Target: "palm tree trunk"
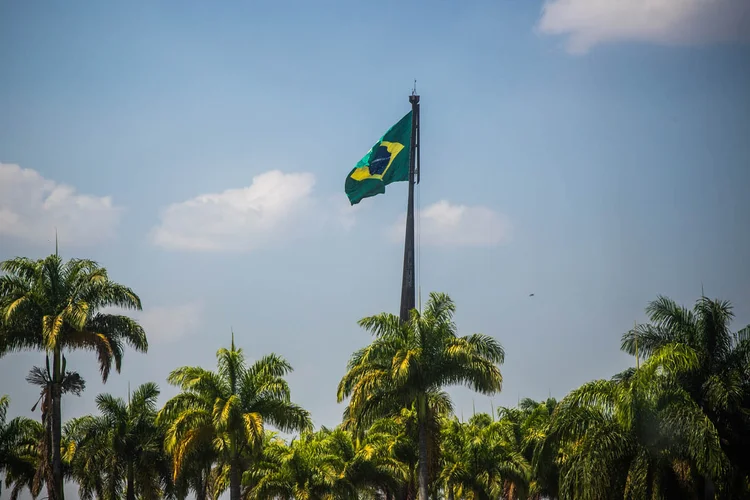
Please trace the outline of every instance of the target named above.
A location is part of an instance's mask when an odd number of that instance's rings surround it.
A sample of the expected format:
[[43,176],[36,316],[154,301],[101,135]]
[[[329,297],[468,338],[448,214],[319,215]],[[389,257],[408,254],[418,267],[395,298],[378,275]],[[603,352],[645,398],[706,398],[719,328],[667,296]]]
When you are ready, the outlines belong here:
[[402,497],[400,497],[404,500],[416,500],[415,485],[410,481],[409,485],[404,488]]
[[42,476],[43,480],[46,485],[47,494],[49,500],[55,500],[56,496],[56,491],[54,485],[54,477],[52,476],[51,457],[51,438],[52,434],[51,413],[52,387],[51,383],[45,388],[46,392],[45,398],[42,403],[42,422],[44,427],[42,448],[43,454],[43,461],[40,465],[43,469]]
[[129,463],[127,467],[127,475],[126,496],[126,500],[135,500],[136,498],[134,488],[134,471],[133,464]]
[[230,463],[230,500],[241,500],[241,466],[238,459],[235,456]]
[[210,473],[210,469],[204,469],[202,468],[198,475],[198,484],[196,490],[196,500],[207,500],[208,496],[207,494],[208,488],[208,480]]
[[419,491],[418,500],[428,500],[428,468],[427,445],[427,421],[426,410],[420,415],[418,415],[419,437],[419,458],[418,473]]
[[54,349],[53,367],[52,404],[52,430],[51,434],[52,460],[52,473],[54,482],[55,500],[64,500],[63,481],[61,454],[61,383],[63,374],[61,372],[61,351],[59,347]]

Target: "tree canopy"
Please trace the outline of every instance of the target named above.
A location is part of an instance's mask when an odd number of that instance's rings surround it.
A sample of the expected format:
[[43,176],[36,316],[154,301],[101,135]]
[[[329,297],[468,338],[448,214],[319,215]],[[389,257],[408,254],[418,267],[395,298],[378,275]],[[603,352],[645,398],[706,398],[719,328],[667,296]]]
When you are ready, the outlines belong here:
[[62,395],[84,395],[85,383],[78,373],[68,369],[64,353],[78,348],[95,352],[103,380],[122,365],[125,344],[146,351],[146,334],[134,319],[105,310],[109,306],[140,309],[140,299],[128,288],[111,281],[105,269],[88,260],[63,261],[55,255],[36,261],[20,258],[1,263],[0,283],[0,357],[21,350],[39,351],[41,362],[24,377],[39,394],[40,419],[7,418],[10,400],[0,395],[0,493],[14,499],[26,491],[36,499],[46,487],[48,498],[61,499],[62,481],[75,482],[81,499],[217,499],[228,490],[231,500],[436,499],[460,500],[521,499],[749,499],[750,493],[750,328],[731,330],[733,314],[730,302],[700,297],[691,309],[660,296],[646,306],[649,321],[622,334],[620,349],[636,357],[635,366],[601,380],[593,380],[573,389],[560,400],[520,400],[517,406],[459,418],[445,389],[456,384],[490,396],[502,389],[505,352],[495,336],[479,334],[460,335],[454,321],[455,305],[447,295],[433,292],[422,311],[413,310],[407,322],[387,312],[363,318],[358,325],[373,336],[370,343],[352,353],[337,389],[337,400],[344,405],[342,419],[334,428],[314,428],[311,414],[295,402],[287,379],[293,368],[280,354],[251,352],[252,362],[232,339],[229,347],[217,350],[215,370],[193,365],[174,368],[165,381],[179,392],[162,403],[158,384],[149,381],[125,395],[98,394],[95,398],[98,413],[64,421],[58,405]]

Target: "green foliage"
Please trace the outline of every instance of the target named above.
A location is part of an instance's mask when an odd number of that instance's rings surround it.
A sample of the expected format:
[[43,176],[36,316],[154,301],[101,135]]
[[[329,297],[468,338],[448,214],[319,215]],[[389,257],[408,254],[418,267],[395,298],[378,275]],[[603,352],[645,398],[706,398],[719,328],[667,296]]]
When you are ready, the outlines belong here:
[[145,333],[138,323],[126,316],[101,312],[106,307],[117,307],[127,309],[142,309],[140,300],[131,289],[110,280],[106,270],[90,260],[74,259],[64,262],[58,255],[51,255],[45,259],[35,260],[20,257],[0,263],[0,270],[7,273],[0,277],[0,319],[3,326],[0,338],[0,355],[17,350],[90,350],[97,354],[103,381],[106,381],[114,363],[116,370],[120,371],[125,343],[144,353],[148,346]]
[[[0,474],[5,475],[4,486],[10,489],[9,497],[13,500],[17,498],[24,489],[28,489],[35,499],[39,494],[43,483],[38,475],[39,453],[39,444],[43,435],[43,427],[39,423],[25,417],[17,417],[9,421],[6,420],[10,399],[3,395],[0,399]],[[2,493],[2,487],[0,483],[0,493]]]
[[95,398],[100,415],[83,417],[69,421],[64,430],[66,450],[63,459],[71,465],[73,478],[78,482],[80,499],[87,500],[95,498],[106,500],[121,498],[124,492],[126,498],[157,499],[162,497],[164,492],[169,491],[171,476],[170,461],[163,449],[164,429],[156,424],[158,389],[155,383],[146,383],[136,389],[127,402],[107,394],[101,394]]
[[531,479],[531,464],[524,456],[520,448],[520,441],[524,438],[516,435],[516,422],[507,416],[494,422],[489,414],[479,414],[472,417],[468,423],[461,423],[455,418],[448,421],[444,427],[443,467],[440,480],[449,497],[471,500],[498,498],[518,499],[527,497]]
[[172,455],[175,479],[189,469],[193,460],[205,460],[208,454],[227,474],[217,476],[213,489],[218,494],[228,487],[224,480],[228,476],[232,497],[239,495],[241,473],[249,466],[249,459],[257,446],[262,444],[265,433],[265,424],[269,423],[283,431],[297,431],[311,428],[311,420],[308,412],[291,401],[289,386],[284,378],[291,370],[291,366],[282,358],[274,354],[266,356],[247,367],[241,348],[237,350],[232,339],[231,349],[221,349],[217,352],[218,370],[214,372],[198,367],[183,367],[175,370],[167,377],[170,383],[179,387],[183,391],[168,401],[157,420],[167,426],[165,449]]
[[106,382],[113,364],[118,373],[121,367],[125,344],[145,353],[148,346],[145,333],[137,322],[126,316],[101,312],[107,307],[118,307],[128,309],[141,309],[141,301],[131,289],[110,280],[106,270],[91,260],[73,259],[65,262],[55,254],[39,260],[18,257],[0,263],[0,270],[4,273],[0,278],[0,355],[19,350],[39,350],[52,357],[52,367],[50,371],[48,357],[46,394],[43,409],[43,425],[47,435],[41,447],[44,459],[47,463],[45,474],[50,500],[63,500],[64,470],[61,457],[61,397],[64,392],[80,392],[83,388],[82,381],[73,379],[66,370],[65,351],[86,350],[96,353],[102,378]]
[[483,394],[492,394],[501,390],[502,378],[498,366],[504,359],[504,350],[494,338],[480,334],[459,337],[453,319],[455,305],[447,295],[432,293],[422,314],[414,310],[409,321],[401,323],[397,316],[385,313],[361,319],[360,325],[375,336],[375,340],[368,346],[354,353],[349,362],[346,374],[339,384],[338,401],[350,398],[347,417],[359,428],[366,428],[378,419],[395,415],[403,408],[417,404],[417,411],[421,414],[428,395],[440,392],[443,387],[457,384],[466,385]]
[[696,489],[695,478],[699,475],[718,479],[726,464],[716,429],[676,381],[678,375],[697,368],[697,357],[694,351],[678,343],[656,350],[642,368],[617,379],[590,382],[575,390],[562,400],[555,411],[548,440],[562,452],[558,459],[560,470],[560,495],[565,498],[690,498]]
[[435,447],[430,454],[428,422],[435,417],[439,410],[429,403],[441,401],[450,406],[448,396],[440,397],[443,386],[464,385],[484,394],[492,394],[501,390],[502,378],[499,368],[504,359],[504,352],[500,344],[492,337],[480,334],[459,337],[453,318],[456,306],[446,294],[431,293],[422,313],[412,309],[409,321],[402,322],[395,315],[384,313],[362,319],[358,324],[376,336],[371,344],[353,354],[338,388],[338,402],[350,398],[344,417],[345,423],[361,433],[378,420],[398,416],[402,409],[413,409],[416,413],[419,460],[419,495],[422,500],[427,500],[430,477],[430,462],[436,460],[439,450]]
[[[77,482],[81,499],[217,499],[229,489],[231,499],[326,500],[415,500],[418,496],[449,500],[592,499],[750,499],[750,327],[731,332],[732,308],[728,302],[702,298],[689,310],[662,296],[647,306],[650,321],[623,335],[621,349],[640,358],[638,365],[608,379],[588,382],[558,401],[521,400],[516,408],[499,408],[497,415],[477,414],[464,423],[456,418],[445,386],[462,385],[488,395],[502,388],[503,349],[494,338],[479,334],[459,336],[453,320],[455,306],[446,294],[432,294],[423,312],[413,311],[408,322],[386,313],[365,318],[359,324],[375,336],[369,345],[353,353],[337,391],[338,402],[348,399],[340,427],[313,431],[309,413],[293,402],[286,378],[292,367],[275,353],[249,364],[236,346],[218,350],[216,371],[190,366],[173,369],[167,380],[181,391],[158,410],[158,387],[151,382],[138,387],[126,401],[104,393],[96,397],[99,414],[68,421],[55,444],[55,404],[63,394],[81,394],[86,384],[76,372],[67,370],[63,350],[87,349],[97,353],[103,379],[120,366],[125,343],[145,351],[145,333],[132,319],[100,312],[106,306],[140,308],[140,301],[130,290],[108,280],[106,271],[89,260],[62,261],[55,255],[42,260],[16,259],[2,263],[0,281],[0,355],[26,348],[45,352],[45,365],[33,368],[26,379],[40,390],[41,423],[24,418],[7,419],[8,397],[0,397],[0,468],[4,490],[12,500],[27,489],[36,498],[46,483],[49,497],[59,499],[53,487],[64,477]],[[300,434],[287,441],[268,428]],[[62,464],[55,475],[52,464],[56,452]]]
[[622,350],[632,354],[636,353],[636,345],[641,354],[650,358],[665,347],[679,345],[687,346],[696,353],[697,361],[694,369],[676,373],[677,384],[688,394],[689,401],[697,405],[702,412],[702,420],[696,417],[695,425],[700,425],[705,420],[709,421],[715,428],[728,463],[721,477],[711,478],[703,489],[715,488],[722,498],[750,498],[750,429],[750,326],[733,333],[730,329],[730,324],[734,316],[730,302],[701,297],[691,310],[680,306],[670,299],[661,296],[647,306],[650,322],[624,334],[622,338]]

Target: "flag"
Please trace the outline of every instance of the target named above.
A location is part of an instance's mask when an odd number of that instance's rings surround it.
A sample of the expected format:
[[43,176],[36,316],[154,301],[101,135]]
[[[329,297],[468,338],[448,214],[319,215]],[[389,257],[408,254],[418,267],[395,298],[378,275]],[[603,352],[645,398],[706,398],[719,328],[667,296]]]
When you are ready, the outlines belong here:
[[385,192],[385,186],[393,182],[409,181],[409,157],[411,149],[412,115],[411,110],[400,121],[390,128],[356,165],[346,178],[345,185],[345,191],[352,205],[359,203],[364,198],[374,196]]

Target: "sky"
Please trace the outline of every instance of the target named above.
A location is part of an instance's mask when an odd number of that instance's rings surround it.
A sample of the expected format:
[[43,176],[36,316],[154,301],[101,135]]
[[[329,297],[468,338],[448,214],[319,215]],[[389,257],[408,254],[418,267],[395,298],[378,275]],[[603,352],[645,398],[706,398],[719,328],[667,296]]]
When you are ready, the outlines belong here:
[[[86,393],[63,402],[64,419],[95,412],[94,396],[102,391],[126,398],[128,388],[153,380],[161,386],[162,402],[177,392],[165,382],[169,371],[181,365],[215,366],[215,350],[229,344],[231,330],[250,361],[275,351],[293,365],[292,398],[311,411],[316,425],[336,425],[343,410],[335,391],[351,353],[371,339],[356,323],[359,318],[384,311],[399,312],[406,183],[391,184],[386,193],[350,207],[343,191],[345,177],[370,146],[407,111],[414,79],[421,97],[422,181],[419,187],[421,298],[431,291],[447,292],[457,304],[456,322],[462,333],[483,332],[500,340],[506,351],[503,392],[491,398],[460,389],[451,389],[459,416],[517,403],[519,397],[560,398],[583,382],[612,375],[635,362],[619,350],[620,335],[645,317],[645,305],[662,293],[690,307],[701,294],[734,302],[737,330],[750,322],[749,220],[750,214],[750,4],[745,0],[528,0],[321,2],[255,2],[143,1],[119,2],[0,2],[0,261],[18,255],[40,258],[53,253],[56,229],[61,256],[93,258],[108,269],[111,278],[133,288],[143,301],[143,311],[134,313],[149,337],[148,355],[127,351],[121,372],[102,385],[91,353],[69,354],[69,365],[87,379]],[[30,367],[43,361],[40,353],[15,353],[0,359],[0,393],[11,396],[10,416],[28,415],[39,394],[24,379]]]

